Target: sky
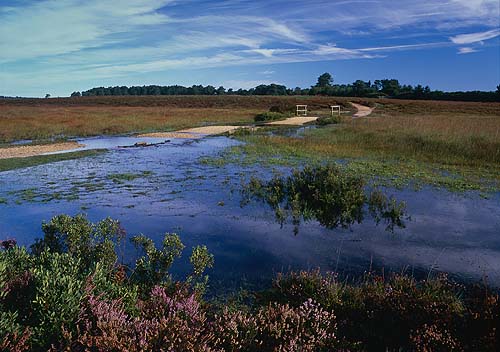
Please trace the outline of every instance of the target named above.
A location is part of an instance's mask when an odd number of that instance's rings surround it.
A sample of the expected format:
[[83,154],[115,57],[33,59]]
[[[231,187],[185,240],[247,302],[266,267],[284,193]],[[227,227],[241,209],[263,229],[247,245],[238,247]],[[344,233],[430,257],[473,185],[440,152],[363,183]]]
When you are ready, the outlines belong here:
[[65,96],[97,86],[198,84],[239,88],[249,88],[261,84],[277,83],[292,87],[310,87],[321,73],[331,72],[335,83],[350,83],[358,79],[367,80],[398,78],[401,83],[429,85],[433,89],[449,91],[462,90],[495,90],[500,81],[500,0],[492,0],[267,0],[0,0],[0,96]]

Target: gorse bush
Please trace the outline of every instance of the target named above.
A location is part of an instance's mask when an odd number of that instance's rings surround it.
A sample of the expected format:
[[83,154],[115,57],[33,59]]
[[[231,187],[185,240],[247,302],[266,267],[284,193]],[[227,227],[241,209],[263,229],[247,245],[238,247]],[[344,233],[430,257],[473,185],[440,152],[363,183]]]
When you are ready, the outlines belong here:
[[[169,272],[171,266],[182,253],[184,246],[177,235],[168,233],[158,248],[151,239],[141,235],[133,238],[134,244],[144,252],[131,269],[119,264],[111,253],[123,241],[124,233],[118,223],[108,218],[94,225],[82,216],[73,217],[59,216],[43,226],[45,237],[39,240],[31,253],[10,241],[0,253],[0,351],[253,351],[447,351],[452,350],[495,351],[500,309],[499,298],[485,287],[467,287],[456,284],[441,276],[421,281],[402,275],[380,277],[370,273],[356,285],[340,281],[335,274],[316,271],[279,274],[269,289],[253,294],[253,299],[237,305],[203,300],[203,294],[208,278],[203,272],[214,264],[214,259],[205,246],[195,246],[189,259],[193,269],[184,281],[174,281]],[[77,246],[80,235],[81,249]]]

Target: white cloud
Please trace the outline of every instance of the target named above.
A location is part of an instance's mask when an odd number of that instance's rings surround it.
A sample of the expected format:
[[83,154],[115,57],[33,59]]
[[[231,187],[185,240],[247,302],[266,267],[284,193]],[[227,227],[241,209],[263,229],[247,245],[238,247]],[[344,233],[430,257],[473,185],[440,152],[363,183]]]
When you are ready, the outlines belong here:
[[475,49],[470,47],[462,47],[458,49],[458,54],[468,54],[473,53],[479,51]]
[[456,44],[470,44],[483,41],[486,40],[492,39],[497,37],[500,36],[500,29],[496,28],[498,29],[495,29],[483,32],[480,32],[465,34],[458,35],[450,38],[451,41]]

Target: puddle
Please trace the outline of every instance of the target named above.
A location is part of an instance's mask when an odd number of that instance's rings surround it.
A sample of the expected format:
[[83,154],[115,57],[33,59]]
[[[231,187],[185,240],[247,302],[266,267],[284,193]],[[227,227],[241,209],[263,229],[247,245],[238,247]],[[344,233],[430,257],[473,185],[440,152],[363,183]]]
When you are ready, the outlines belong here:
[[[166,232],[177,232],[187,247],[184,257],[173,269],[175,275],[184,275],[188,269],[188,252],[194,245],[205,244],[215,256],[215,267],[210,270],[211,289],[216,292],[265,283],[277,272],[293,269],[310,269],[320,267],[324,270],[336,270],[354,278],[369,269],[405,271],[422,276],[435,271],[444,271],[461,280],[482,280],[485,276],[490,284],[500,287],[500,193],[486,201],[475,195],[462,196],[428,188],[418,192],[407,190],[386,190],[388,194],[407,204],[407,211],[412,217],[404,229],[398,229],[392,234],[370,223],[355,224],[349,229],[327,229],[313,221],[301,224],[300,233],[295,236],[293,224],[281,226],[275,220],[274,212],[261,204],[250,204],[241,208],[241,184],[253,175],[271,178],[274,171],[257,166],[229,166],[219,167],[198,163],[199,158],[212,156],[240,142],[226,137],[215,137],[194,141],[172,139],[169,143],[147,148],[117,148],[139,142],[156,143],[166,140],[154,138],[110,137],[79,140],[89,149],[111,149],[108,153],[94,157],[60,162],[0,173],[0,238],[16,238],[21,245],[30,245],[41,233],[41,223],[58,214],[86,213],[91,221],[97,221],[108,216],[120,220],[129,235],[144,233],[160,243]],[[128,246],[122,259],[131,262],[136,254],[132,246]]]

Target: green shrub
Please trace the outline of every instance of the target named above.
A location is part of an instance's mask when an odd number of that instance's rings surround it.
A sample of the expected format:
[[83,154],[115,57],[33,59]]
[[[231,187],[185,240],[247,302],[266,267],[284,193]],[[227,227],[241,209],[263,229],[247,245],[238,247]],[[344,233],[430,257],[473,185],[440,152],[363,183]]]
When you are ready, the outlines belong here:
[[316,124],[320,126],[323,126],[331,124],[337,124],[341,122],[341,117],[337,115],[333,116],[326,116],[320,117],[316,120]]
[[37,258],[37,262],[32,270],[33,280],[33,284],[35,288],[35,293],[31,308],[32,308],[33,331],[34,331],[33,339],[35,343],[40,346],[49,346],[52,342],[61,340],[62,336],[62,328],[71,330],[78,316],[80,309],[80,304],[84,294],[86,275],[82,273],[80,259],[67,253],[52,253],[45,251]]
[[257,122],[273,121],[286,119],[289,115],[277,112],[267,112],[258,114],[254,117],[254,121]]

